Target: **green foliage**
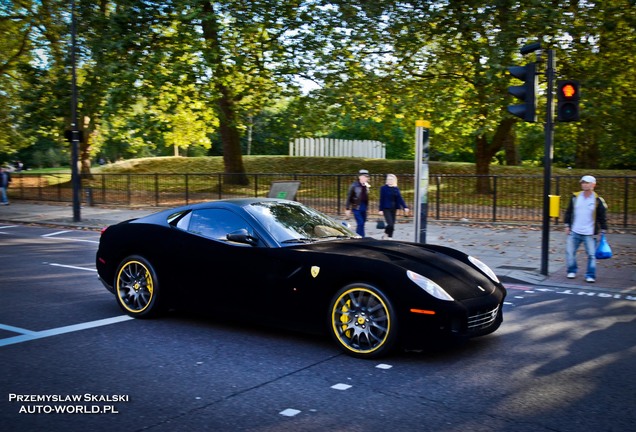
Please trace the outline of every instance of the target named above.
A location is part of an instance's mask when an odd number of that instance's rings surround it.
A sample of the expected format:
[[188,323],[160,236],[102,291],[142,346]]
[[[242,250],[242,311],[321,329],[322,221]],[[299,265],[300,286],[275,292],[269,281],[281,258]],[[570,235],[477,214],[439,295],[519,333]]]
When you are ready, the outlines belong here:
[[[634,168],[636,159],[636,125],[633,121],[636,99],[633,48],[636,37],[636,11],[631,0],[592,2],[517,0],[434,2],[389,0],[380,2],[350,2],[319,0],[224,0],[219,2],[178,0],[77,0],[79,112],[86,139],[82,144],[82,159],[104,157],[109,160],[162,155],[225,155],[240,167],[241,154],[286,155],[290,139],[301,137],[333,137],[384,141],[389,159],[412,158],[415,119],[431,120],[431,156],[442,161],[476,161],[480,164],[505,161],[502,142],[513,138],[524,165],[542,164],[546,85],[541,62],[538,124],[519,123],[508,133],[505,126],[510,117],[504,108],[513,102],[505,89],[512,83],[505,67],[536,60],[535,55],[519,56],[520,46],[540,40],[544,49],[550,48],[556,51],[558,78],[577,78],[582,84],[582,121],[556,125],[554,133],[554,161],[556,166],[586,168]],[[70,5],[66,0],[1,2],[0,7],[0,160],[16,159],[31,160],[31,165],[63,163],[44,156],[49,148],[66,158],[69,146],[62,137],[70,122]],[[313,90],[301,93],[300,82],[311,83]]]

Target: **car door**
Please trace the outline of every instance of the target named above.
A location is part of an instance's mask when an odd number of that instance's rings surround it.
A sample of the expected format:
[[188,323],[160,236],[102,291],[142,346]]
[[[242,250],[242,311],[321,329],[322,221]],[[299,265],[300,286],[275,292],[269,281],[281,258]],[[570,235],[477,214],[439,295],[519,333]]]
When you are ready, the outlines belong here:
[[[239,214],[224,208],[206,208],[192,211],[188,216],[187,227],[189,238],[183,245],[182,259],[185,259],[184,267],[190,267],[184,274],[188,291],[193,291],[204,304],[198,305],[228,313],[253,313],[263,306],[263,298],[266,292],[262,289],[272,257],[266,252],[270,249],[259,239],[256,232],[249,222]],[[255,245],[229,241],[226,235],[243,229],[257,240]]]

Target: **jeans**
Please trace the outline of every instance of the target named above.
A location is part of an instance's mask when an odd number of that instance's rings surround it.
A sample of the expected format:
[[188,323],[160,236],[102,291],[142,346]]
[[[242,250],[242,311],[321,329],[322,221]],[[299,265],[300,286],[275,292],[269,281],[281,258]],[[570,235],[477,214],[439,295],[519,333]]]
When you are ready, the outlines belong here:
[[0,187],[1,201],[3,203],[8,203],[8,200],[6,191],[6,187]]
[[588,256],[585,277],[590,277],[595,278],[596,270],[596,261],[595,254],[596,242],[593,235],[582,235],[574,232],[570,232],[566,241],[566,257],[567,273],[576,273],[578,269],[576,259],[576,252],[582,242],[584,244],[585,250]]
[[367,207],[365,204],[361,204],[358,209],[353,209],[353,214],[357,224],[356,233],[362,237],[365,237],[365,223],[367,219]]

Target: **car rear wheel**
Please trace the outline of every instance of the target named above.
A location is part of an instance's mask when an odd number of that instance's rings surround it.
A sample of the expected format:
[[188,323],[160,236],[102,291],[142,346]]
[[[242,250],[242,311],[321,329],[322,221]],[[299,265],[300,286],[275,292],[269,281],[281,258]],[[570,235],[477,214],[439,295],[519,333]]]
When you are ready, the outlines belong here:
[[157,276],[153,267],[147,260],[140,256],[130,256],[123,260],[118,269],[116,277],[115,290],[118,302],[121,308],[130,316],[147,318],[155,316],[161,312],[159,298],[159,285]]
[[397,329],[397,324],[391,303],[382,292],[373,287],[362,284],[355,284],[343,288],[335,295],[330,308],[330,326],[332,335],[341,348],[347,353],[353,356],[363,358],[375,358],[386,354],[392,349],[396,339]]

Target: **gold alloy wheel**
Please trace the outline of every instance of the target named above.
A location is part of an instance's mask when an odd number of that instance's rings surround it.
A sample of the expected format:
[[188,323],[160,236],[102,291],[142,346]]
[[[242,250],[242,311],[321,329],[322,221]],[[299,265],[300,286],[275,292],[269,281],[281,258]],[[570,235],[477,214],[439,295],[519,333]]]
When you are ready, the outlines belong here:
[[150,311],[154,302],[155,288],[154,273],[149,265],[142,259],[138,257],[129,257],[121,266],[118,273],[116,283],[116,290],[119,303],[126,311],[133,315],[139,315]]
[[386,353],[392,348],[395,331],[392,308],[387,299],[378,291],[370,287],[356,285],[344,288],[336,297],[332,304],[331,313],[331,325],[334,338],[346,351],[355,356],[372,358]]

